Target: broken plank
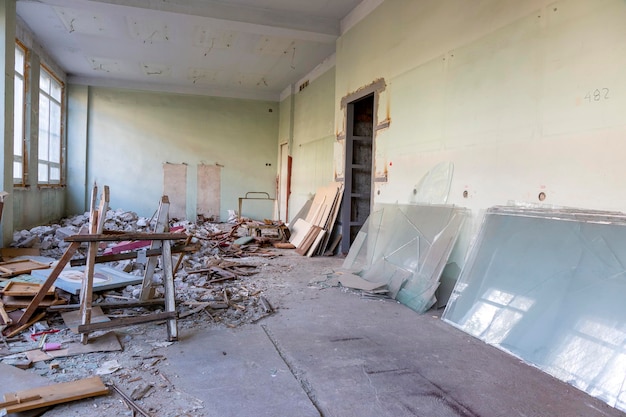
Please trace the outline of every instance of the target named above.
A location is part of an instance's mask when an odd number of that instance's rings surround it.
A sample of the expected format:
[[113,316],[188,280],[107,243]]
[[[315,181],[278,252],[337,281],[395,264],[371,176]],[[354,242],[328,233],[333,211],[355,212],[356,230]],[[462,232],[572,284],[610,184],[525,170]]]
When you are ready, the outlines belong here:
[[68,242],[87,242],[110,241],[137,240],[183,240],[187,238],[187,234],[183,233],[147,233],[140,232],[136,233],[129,233],[122,235],[94,234],[76,235],[65,237],[64,240]]
[[305,238],[303,242],[297,247],[296,252],[301,255],[305,256],[313,244],[316,240],[319,234],[323,229],[318,226],[312,226]]
[[[140,296],[140,300],[144,301],[154,297],[155,289],[152,280],[158,262],[157,258],[151,257],[153,258],[149,258],[145,266]],[[154,232],[155,233],[160,233],[169,232],[169,224],[168,220],[170,203],[168,196],[163,195],[159,204]],[[163,254],[162,248],[164,242],[160,240],[153,240],[150,245],[150,249],[159,249],[161,252],[161,257]]]
[[[165,300],[162,297],[157,299],[152,299],[144,301],[140,301],[116,302],[102,302],[94,305],[93,308],[98,307],[103,308],[114,309],[118,308],[120,309],[151,306],[158,305],[164,305]],[[80,304],[70,304],[66,305],[61,305],[48,307],[45,311],[52,312],[58,312],[72,310],[76,310],[80,308]]]
[[12,337],[29,328],[31,325],[45,317],[46,313],[42,312],[34,317],[29,321],[21,325],[20,326],[19,322],[15,325],[9,327],[3,331],[4,336],[8,338]]
[[[119,253],[108,255],[103,255],[95,257],[95,263],[104,263],[138,258],[137,257],[138,252],[132,252],[128,253]],[[172,253],[178,253],[195,252],[197,251],[202,247],[198,244],[191,244],[189,245],[176,245],[172,246]],[[146,256],[149,257],[161,256],[161,248],[157,249],[150,249],[146,251]],[[81,266],[86,264],[86,259],[77,259],[70,261],[70,266]]]
[[[71,382],[62,383],[4,394],[5,403],[0,403],[0,408],[6,408],[7,414],[35,409],[96,396],[108,394],[108,389],[99,377],[92,377]],[[28,401],[20,401],[24,398],[31,398],[35,396],[40,396],[39,399]],[[18,404],[5,405],[17,400]]]
[[0,263],[0,272],[3,277],[9,277],[22,274],[27,274],[34,270],[39,269],[44,269],[49,268],[48,264],[43,263],[28,259],[23,260],[14,260]]
[[[17,324],[22,325],[28,321],[34,312],[39,306],[40,302],[44,299],[48,290],[56,280],[61,272],[80,246],[79,242],[73,242],[68,247],[50,275],[42,285],[39,292],[37,294],[32,300],[22,315]],[[84,227],[81,232],[85,231]]]
[[[35,283],[25,282],[9,281],[4,289],[0,290],[0,294],[8,296],[35,296],[39,292],[41,288],[41,284]],[[54,296],[55,292],[55,287],[51,286],[47,291],[46,295]]]
[[[104,255],[120,254],[120,253],[137,249],[144,248],[151,245],[151,241],[149,240],[131,241],[133,240],[123,240],[118,243],[112,246],[105,249]],[[184,226],[176,226],[167,231],[167,232],[172,233],[179,231],[184,230]],[[145,232],[148,233],[159,233],[166,232],[163,228],[160,231],[157,226],[157,229],[151,232]],[[107,230],[102,233],[109,233]],[[121,232],[124,233],[129,233],[127,232]],[[123,236],[127,236],[127,234]]]
[[79,333],[88,333],[94,331],[123,327],[157,321],[173,319],[178,315],[175,311],[171,312],[164,312],[134,317],[128,317],[116,319],[106,322],[79,325],[77,329]]

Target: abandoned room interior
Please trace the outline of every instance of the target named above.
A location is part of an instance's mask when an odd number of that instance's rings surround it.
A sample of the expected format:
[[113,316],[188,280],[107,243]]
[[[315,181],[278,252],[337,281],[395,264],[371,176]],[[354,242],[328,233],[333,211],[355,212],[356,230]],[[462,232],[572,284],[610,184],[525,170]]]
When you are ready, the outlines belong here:
[[0,3],[0,42],[3,74],[0,127],[4,134],[0,198],[0,415],[89,416],[481,417],[624,416],[626,409],[626,194],[622,193],[626,148],[626,3],[622,0],[5,0]]

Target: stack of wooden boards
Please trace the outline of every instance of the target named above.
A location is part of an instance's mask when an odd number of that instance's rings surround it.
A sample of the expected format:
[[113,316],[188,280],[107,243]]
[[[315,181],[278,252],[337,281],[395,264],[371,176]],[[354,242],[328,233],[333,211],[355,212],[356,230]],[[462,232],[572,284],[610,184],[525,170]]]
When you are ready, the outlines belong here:
[[302,255],[310,256],[323,254],[328,250],[334,249],[339,242],[340,236],[338,236],[331,244],[330,239],[337,217],[343,194],[343,183],[334,182],[329,185],[318,189],[306,217],[297,219],[293,224],[291,232],[290,243],[296,247],[296,252]]

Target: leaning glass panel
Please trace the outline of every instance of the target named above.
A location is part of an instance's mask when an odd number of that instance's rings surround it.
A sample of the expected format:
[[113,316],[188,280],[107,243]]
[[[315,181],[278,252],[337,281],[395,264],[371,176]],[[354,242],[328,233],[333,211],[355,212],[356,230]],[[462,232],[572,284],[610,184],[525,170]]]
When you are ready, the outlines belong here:
[[350,268],[369,282],[386,284],[391,296],[421,314],[433,305],[441,274],[447,262],[468,212],[468,210],[452,206],[420,205],[415,204],[403,205],[379,204],[359,234],[360,238],[357,245],[352,245],[359,254],[354,254],[352,247],[343,268]]
[[626,302],[626,214],[550,209],[524,209],[509,207],[497,207],[488,210],[480,232],[443,315],[443,320],[486,342],[505,350],[615,407],[626,411]]

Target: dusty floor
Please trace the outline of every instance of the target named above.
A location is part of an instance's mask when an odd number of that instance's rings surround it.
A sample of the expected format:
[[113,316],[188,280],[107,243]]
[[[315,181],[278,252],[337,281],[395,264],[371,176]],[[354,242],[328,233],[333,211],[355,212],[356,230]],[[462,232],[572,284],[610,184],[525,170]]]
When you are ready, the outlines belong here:
[[[166,326],[161,323],[150,323],[114,330],[124,350],[118,352],[92,353],[39,362],[19,375],[37,378],[37,384],[71,381],[101,373],[104,382],[135,398],[135,403],[151,416],[261,416],[388,417],[411,416],[429,417],[556,416],[625,416],[621,412],[455,329],[438,319],[441,311],[432,310],[421,316],[393,300],[363,298],[359,292],[335,286],[334,272],[340,270],[342,257],[303,257],[290,250],[271,249],[277,256],[248,256],[231,259],[240,264],[254,265],[255,274],[212,285],[197,274],[181,273],[176,280],[178,299],[215,300],[226,290],[231,301],[240,307],[221,310],[202,309],[178,321],[179,341],[167,342]],[[45,417],[136,415],[113,390],[109,395],[59,405],[43,413]],[[48,317],[49,326],[62,329],[47,340],[68,345],[79,343],[79,337],[68,330],[57,314]],[[24,378],[0,373],[0,388],[7,393]],[[37,345],[26,336],[11,343],[11,351],[32,349]],[[275,312],[266,315],[260,305],[261,296],[270,303]],[[133,287],[108,295],[125,298],[133,294]],[[194,258],[184,268],[191,271],[200,260]],[[179,313],[190,312],[192,307],[180,304]]]
[[[176,346],[184,342],[168,342],[166,326],[162,323],[149,323],[115,330],[123,349],[119,352],[92,353],[33,363],[33,367],[26,371],[46,378],[51,382],[67,382],[95,375],[110,361],[116,361],[116,371],[101,376],[105,384],[114,384],[130,396],[136,390],[149,389],[138,402],[143,409],[156,416],[205,416],[205,402],[177,389],[177,379],[183,377],[169,367],[168,356],[174,354]],[[329,287],[325,283],[334,270],[340,267],[343,259],[334,257],[307,258],[296,254],[293,250],[273,250],[278,256],[272,259],[251,256],[233,261],[256,266],[254,275],[240,277],[236,282],[220,285],[220,290],[225,287],[245,290],[267,299],[274,310],[273,314],[289,314],[282,306],[287,298],[293,299],[306,298],[317,291]],[[205,309],[178,321],[179,334],[202,333],[212,329],[232,329],[253,322],[260,326],[263,315],[232,309],[218,310]],[[42,415],[49,416],[89,416],[133,415],[118,394],[111,395],[58,406]],[[59,314],[48,315],[49,327],[62,330],[47,337],[47,342],[60,342],[64,347],[79,342],[79,336],[68,330]],[[37,348],[37,343],[24,336],[23,341],[11,342],[12,352]],[[301,280],[292,280],[294,276],[311,278],[311,285],[303,287]],[[95,332],[90,335],[96,337],[103,332]]]

